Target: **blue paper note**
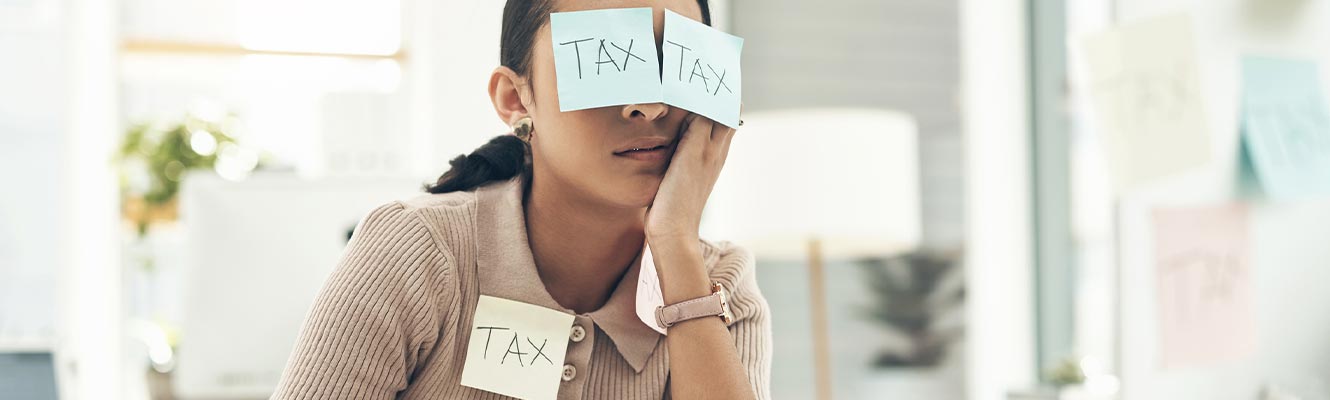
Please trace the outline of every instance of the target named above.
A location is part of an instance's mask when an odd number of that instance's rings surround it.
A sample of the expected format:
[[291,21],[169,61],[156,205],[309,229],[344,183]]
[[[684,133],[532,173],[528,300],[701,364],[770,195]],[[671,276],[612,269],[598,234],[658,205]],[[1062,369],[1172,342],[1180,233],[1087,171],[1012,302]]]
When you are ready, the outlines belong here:
[[1317,64],[1309,61],[1260,57],[1248,57],[1243,59],[1242,137],[1261,187],[1268,197],[1282,199],[1316,195],[1330,195],[1330,116],[1321,89]]
[[651,8],[626,8],[554,13],[551,14],[552,41],[555,60],[560,111],[572,111],[590,108],[627,104],[661,102],[659,71]]
[[743,39],[720,31],[688,18],[666,10],[665,18],[663,51],[663,70],[661,81],[664,101],[668,104],[689,110],[731,127],[738,127],[741,98],[742,75],[740,68],[740,61]]

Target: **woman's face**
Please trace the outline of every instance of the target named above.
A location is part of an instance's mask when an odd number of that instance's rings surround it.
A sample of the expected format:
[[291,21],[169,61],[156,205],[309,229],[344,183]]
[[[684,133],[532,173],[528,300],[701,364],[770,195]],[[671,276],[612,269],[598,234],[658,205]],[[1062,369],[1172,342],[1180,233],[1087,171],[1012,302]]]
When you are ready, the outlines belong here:
[[[542,181],[542,185],[555,185],[585,201],[599,205],[624,208],[641,208],[649,206],[654,198],[674,149],[686,111],[660,103],[603,107],[569,112],[560,112],[550,24],[546,23],[537,34],[532,49],[528,84],[530,90],[526,107],[535,127],[532,144],[534,179]],[[662,40],[664,10],[668,9],[681,15],[701,21],[701,9],[696,0],[563,0],[555,2],[555,12],[613,8],[654,7],[654,30],[657,50]],[[623,154],[622,150],[640,145],[642,140],[661,139],[667,146],[652,157],[644,157],[643,152]]]

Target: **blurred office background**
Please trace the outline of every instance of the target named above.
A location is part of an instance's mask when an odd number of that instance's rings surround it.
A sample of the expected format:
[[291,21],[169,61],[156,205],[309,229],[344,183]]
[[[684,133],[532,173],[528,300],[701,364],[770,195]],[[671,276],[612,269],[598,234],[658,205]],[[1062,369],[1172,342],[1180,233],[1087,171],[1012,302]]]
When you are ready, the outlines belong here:
[[[1318,160],[1330,160],[1330,130],[1323,97],[1330,39],[1330,4],[1323,0],[826,0],[712,0],[714,25],[744,38],[745,124],[704,218],[704,237],[738,241],[757,252],[759,283],[772,308],[775,345],[772,392],[780,399],[1330,399],[1330,300],[1320,286],[1330,281],[1330,180],[1319,180]],[[0,398],[133,399],[265,398],[277,380],[305,312],[359,218],[376,204],[417,195],[421,184],[442,174],[448,160],[507,130],[492,112],[485,86],[496,60],[501,1],[0,0]],[[1295,115],[1267,125],[1259,105],[1295,97]],[[1302,158],[1270,163],[1270,135],[1303,152]],[[1264,73],[1254,56],[1273,57],[1284,70],[1311,74]]]

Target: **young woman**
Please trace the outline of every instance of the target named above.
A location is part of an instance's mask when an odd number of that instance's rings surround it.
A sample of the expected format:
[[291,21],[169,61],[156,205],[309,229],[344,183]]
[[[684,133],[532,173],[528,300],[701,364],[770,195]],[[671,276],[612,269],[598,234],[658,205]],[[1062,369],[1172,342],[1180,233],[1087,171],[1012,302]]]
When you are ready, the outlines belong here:
[[[706,0],[508,0],[503,13],[500,65],[492,74],[488,87],[496,114],[514,129],[514,134],[499,136],[470,154],[451,160],[451,169],[426,190],[433,194],[378,207],[363,220],[339,265],[315,301],[273,399],[499,399],[505,396],[460,385],[473,317],[480,294],[556,309],[575,316],[557,394],[559,399],[768,399],[771,341],[768,307],[755,282],[753,255],[728,243],[699,240],[700,216],[725,160],[734,130],[687,111],[662,104],[638,104],[559,112],[549,13],[608,8],[653,7],[659,49],[665,9],[710,24]],[[643,244],[649,243],[665,305],[718,303],[716,290],[726,294],[730,316],[685,311],[662,336],[636,315],[636,294]]]

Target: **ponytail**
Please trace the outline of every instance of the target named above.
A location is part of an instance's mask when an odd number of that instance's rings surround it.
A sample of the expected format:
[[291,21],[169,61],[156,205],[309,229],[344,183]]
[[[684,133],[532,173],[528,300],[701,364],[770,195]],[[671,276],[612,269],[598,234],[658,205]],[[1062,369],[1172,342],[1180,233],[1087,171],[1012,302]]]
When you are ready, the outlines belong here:
[[520,174],[530,174],[527,144],[513,135],[502,135],[494,138],[468,155],[460,155],[449,162],[451,168],[438,178],[435,183],[424,188],[426,192],[436,194],[471,190],[492,181],[508,180]]

